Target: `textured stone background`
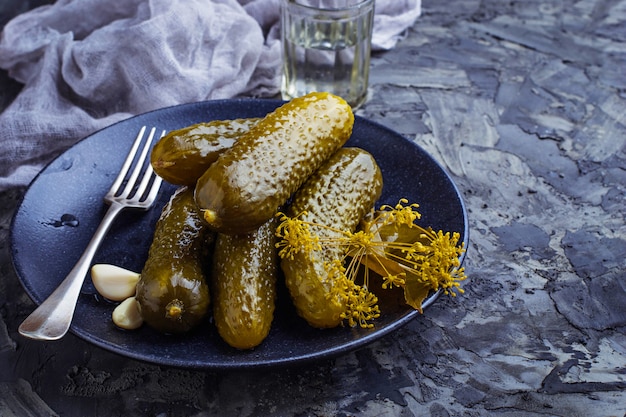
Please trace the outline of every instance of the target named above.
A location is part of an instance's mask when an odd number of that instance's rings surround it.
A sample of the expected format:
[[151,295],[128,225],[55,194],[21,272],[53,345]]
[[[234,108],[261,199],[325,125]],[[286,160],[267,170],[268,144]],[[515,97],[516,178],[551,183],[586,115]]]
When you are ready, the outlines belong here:
[[[127,416],[533,416],[626,416],[626,0],[537,1],[455,0],[444,2],[424,0],[422,16],[395,50],[373,56],[370,100],[358,113],[390,127],[423,146],[450,172],[463,194],[469,211],[471,244],[468,251],[466,293],[456,299],[440,298],[423,316],[365,349],[306,367],[263,372],[208,373],[164,368],[129,360],[92,347],[71,335],[56,343],[36,343],[19,338],[16,328],[33,306],[21,288],[10,264],[7,232],[22,189],[3,193],[0,208],[0,415]],[[5,23],[11,15],[37,5],[35,1],[5,0],[0,23]],[[5,107],[20,88],[0,71],[0,103]]]

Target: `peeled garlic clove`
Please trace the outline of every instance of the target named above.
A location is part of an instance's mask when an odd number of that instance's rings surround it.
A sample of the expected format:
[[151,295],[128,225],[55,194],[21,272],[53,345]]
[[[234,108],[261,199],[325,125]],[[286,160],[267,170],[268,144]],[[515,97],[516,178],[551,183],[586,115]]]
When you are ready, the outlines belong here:
[[129,297],[121,303],[113,310],[112,317],[114,324],[121,328],[129,330],[137,329],[144,323],[140,313],[138,304],[135,297]]
[[135,272],[113,265],[105,264],[97,264],[92,266],[91,271],[92,282],[99,294],[108,299],[115,301],[122,301],[135,294],[136,286],[139,279],[139,274]]

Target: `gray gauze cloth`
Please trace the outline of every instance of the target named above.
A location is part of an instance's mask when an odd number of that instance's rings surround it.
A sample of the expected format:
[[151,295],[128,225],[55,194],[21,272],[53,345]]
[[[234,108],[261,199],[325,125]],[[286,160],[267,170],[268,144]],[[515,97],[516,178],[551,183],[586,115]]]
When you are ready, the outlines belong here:
[[[82,138],[117,121],[152,110],[183,103],[240,96],[269,97],[278,94],[282,69],[279,20],[280,0],[60,0],[53,4],[37,8],[16,17],[4,27],[0,41],[0,67],[8,71],[9,76],[24,85],[20,93],[0,116],[0,190],[27,185],[49,161]],[[377,0],[372,48],[376,50],[392,48],[421,13],[421,0]]]

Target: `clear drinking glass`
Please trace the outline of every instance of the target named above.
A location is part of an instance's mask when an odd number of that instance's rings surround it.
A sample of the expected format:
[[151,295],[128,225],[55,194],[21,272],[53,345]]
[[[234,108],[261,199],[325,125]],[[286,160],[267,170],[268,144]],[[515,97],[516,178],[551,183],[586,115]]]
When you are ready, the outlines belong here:
[[342,97],[354,108],[359,106],[366,100],[369,74],[371,43],[375,0],[281,0],[281,30],[283,49],[283,74],[281,90],[283,99],[288,100],[315,91],[327,91]]

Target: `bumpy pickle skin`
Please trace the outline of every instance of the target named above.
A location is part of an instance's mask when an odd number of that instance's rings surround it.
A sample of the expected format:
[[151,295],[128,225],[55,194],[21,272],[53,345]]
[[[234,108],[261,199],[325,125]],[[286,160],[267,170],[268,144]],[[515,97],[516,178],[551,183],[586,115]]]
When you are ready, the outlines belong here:
[[354,122],[354,116],[350,106],[340,97],[327,93],[312,93],[305,96],[293,99],[266,116],[245,134],[241,136],[233,146],[222,154],[199,179],[196,185],[195,198],[204,218],[211,228],[221,233],[232,234],[246,233],[257,228],[270,219],[287,200],[316,169],[349,139]]
[[142,318],[150,326],[163,333],[174,334],[187,332],[200,323],[207,313],[209,305],[209,288],[205,275],[206,249],[214,236],[200,217],[193,198],[193,188],[181,187],[173,195],[168,203],[164,208],[156,225],[153,239],[146,262],[141,272],[137,287],[136,297]]
[[219,120],[196,124],[180,129],[169,132],[156,143],[151,152],[151,163],[155,173],[171,184],[180,185],[194,185],[198,179],[217,158],[223,152],[233,146],[239,136],[246,132],[261,119],[255,118],[247,119]]
[[[341,148],[323,166],[318,169],[296,193],[286,213],[290,217],[301,216],[302,220],[331,227],[340,230],[354,231],[365,214],[370,211],[380,196],[383,185],[382,174],[372,155],[359,148]],[[282,259],[280,264],[285,277],[286,284],[297,311],[311,326],[319,328],[330,328],[338,326],[342,321],[341,314],[346,310],[344,302],[340,297],[331,296],[336,283],[328,274],[325,263],[343,259],[344,247],[328,246],[310,253],[298,252],[293,259],[287,258]],[[312,230],[321,237],[341,236],[335,231],[326,229],[316,228]]]
[[278,261],[275,247],[276,239],[275,232],[277,221],[273,218],[258,229],[247,234],[235,235],[217,234],[213,258],[212,286],[214,319],[219,334],[226,343],[237,349],[250,349],[260,345],[269,333],[274,314],[276,294],[276,279],[278,268]]

